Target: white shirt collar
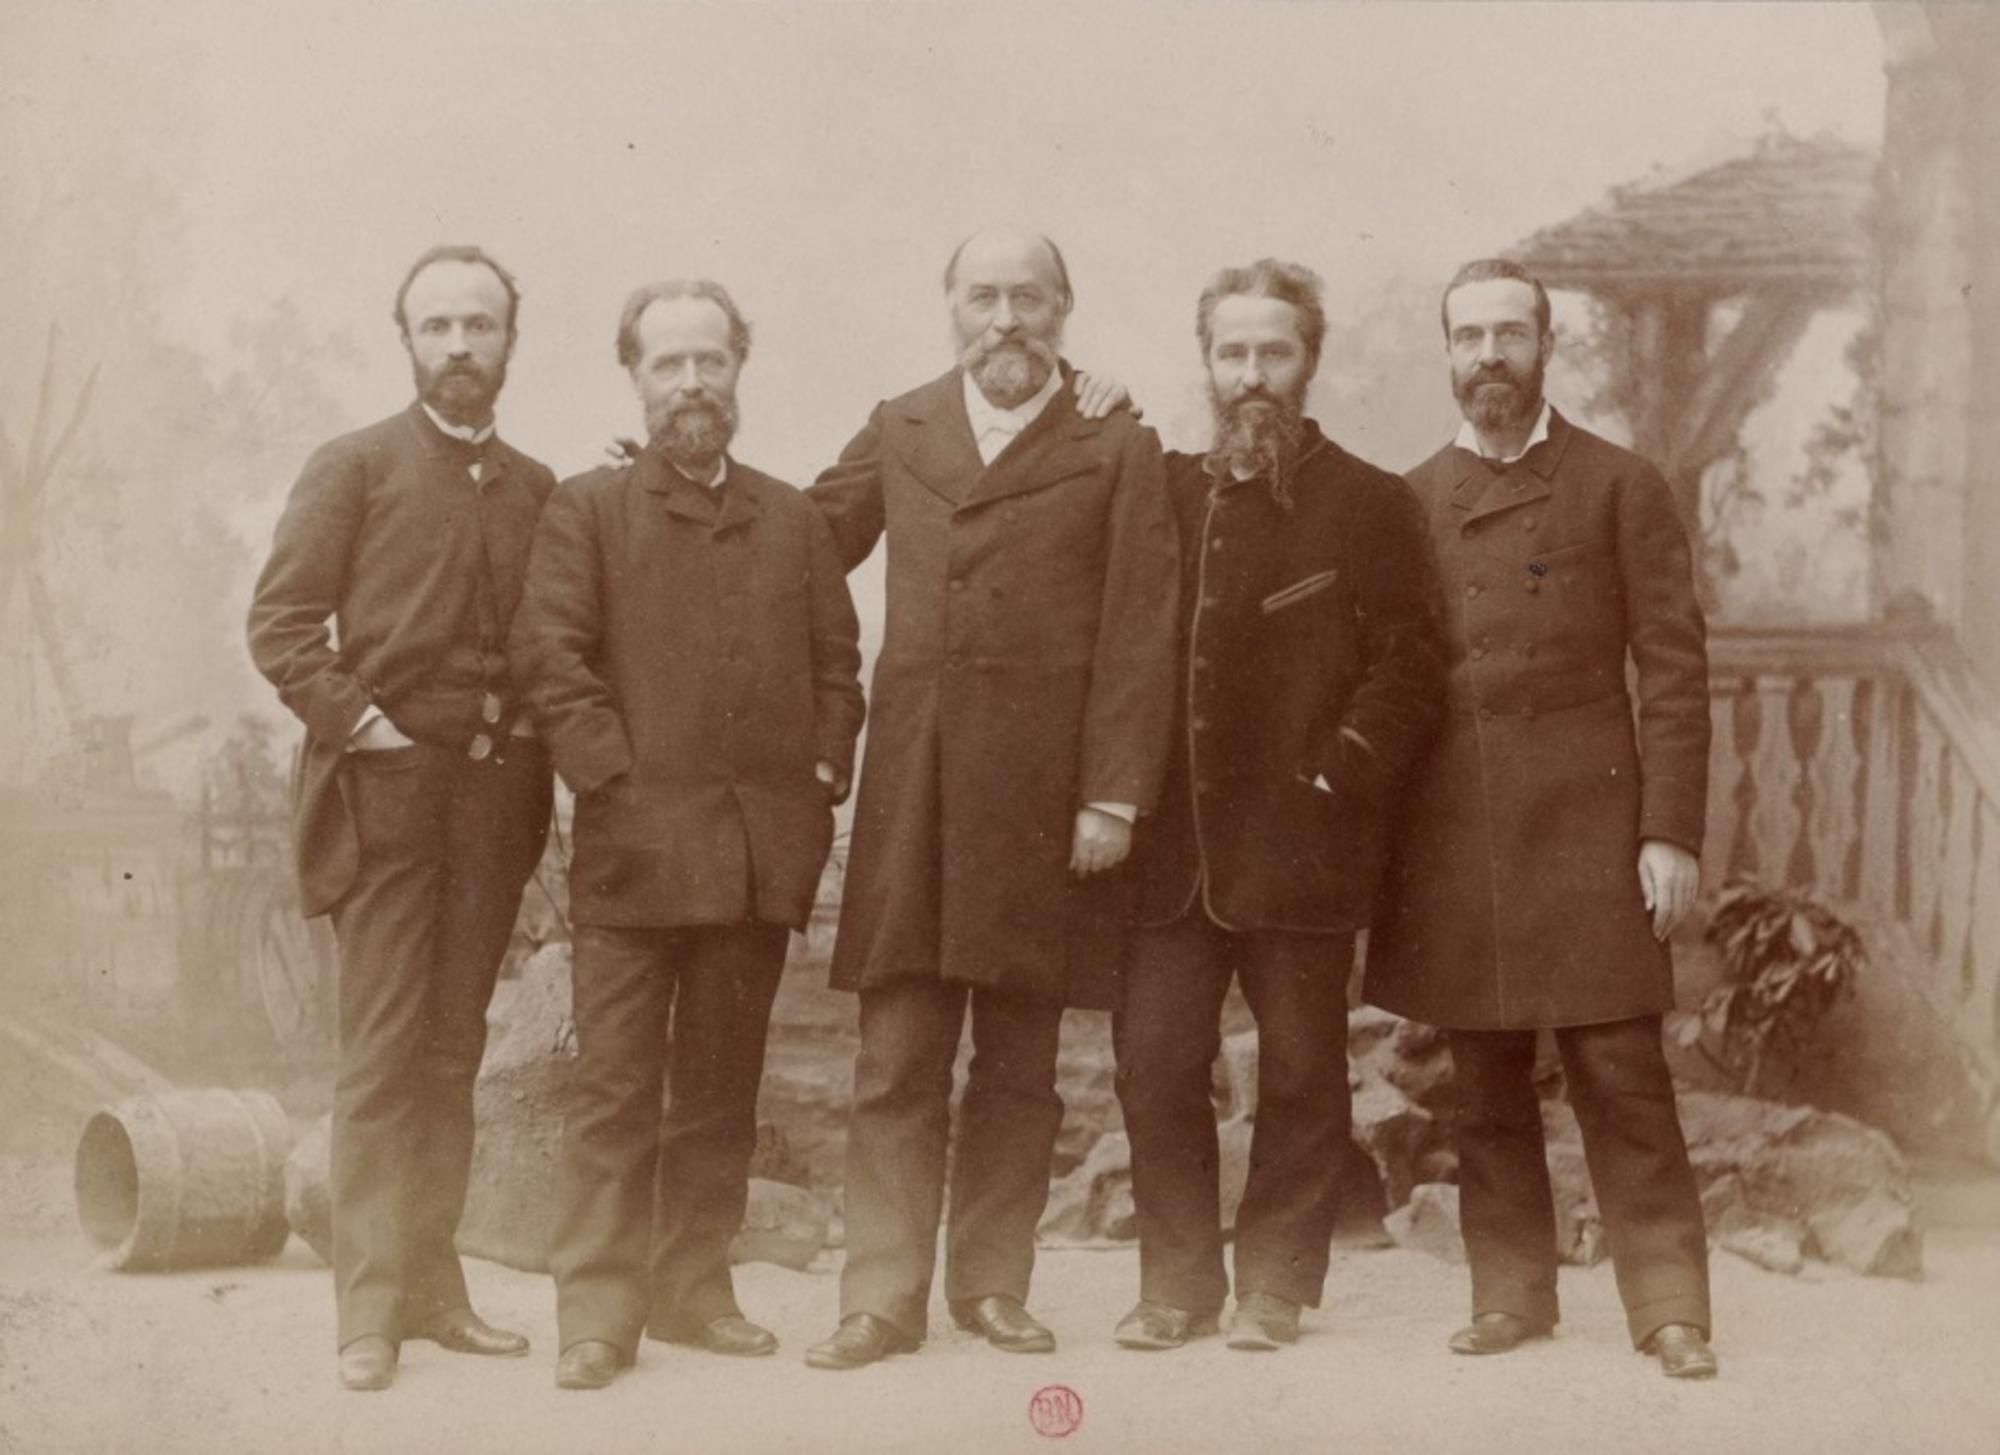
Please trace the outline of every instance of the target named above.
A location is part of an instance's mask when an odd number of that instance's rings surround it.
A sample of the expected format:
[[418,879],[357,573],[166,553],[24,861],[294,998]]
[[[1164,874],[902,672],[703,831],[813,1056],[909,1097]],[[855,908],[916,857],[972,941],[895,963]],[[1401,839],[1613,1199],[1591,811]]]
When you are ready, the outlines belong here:
[[705,480],[697,479],[683,469],[661,450],[658,457],[668,468],[690,483],[704,488],[712,492],[720,490],[726,482],[729,468],[729,459],[726,453],[721,456],[711,476]]
[[[1548,401],[1544,399],[1537,419],[1525,443],[1519,452],[1500,459],[1498,463],[1511,464],[1525,456],[1535,445],[1548,439],[1552,409]],[[1462,423],[1454,441],[1457,446],[1473,454],[1483,455],[1477,433],[1468,419]]]
[[490,420],[484,427],[476,428],[451,423],[442,417],[426,402],[419,400],[420,405],[435,426],[447,436],[472,444],[483,444],[494,435],[495,423]]
[[1042,387],[1031,397],[1020,405],[1009,409],[995,405],[983,394],[969,372],[962,373],[965,404],[972,432],[983,461],[990,464],[1011,440],[1035,420],[1061,389],[1063,381],[1060,368],[1052,368]]

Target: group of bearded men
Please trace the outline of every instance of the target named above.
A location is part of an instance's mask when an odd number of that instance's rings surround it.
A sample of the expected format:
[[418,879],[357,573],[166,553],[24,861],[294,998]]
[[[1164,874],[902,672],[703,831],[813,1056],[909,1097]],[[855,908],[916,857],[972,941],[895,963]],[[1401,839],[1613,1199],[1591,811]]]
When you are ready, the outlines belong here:
[[[1351,1132],[1345,1029],[1357,934],[1366,928],[1365,999],[1448,1031],[1473,1318],[1448,1347],[1492,1355],[1549,1334],[1557,1323],[1555,1223],[1534,1074],[1538,1033],[1554,1033],[1635,1344],[1677,1378],[1713,1375],[1704,1226],[1659,1035],[1673,992],[1667,940],[1696,894],[1709,732],[1703,628],[1683,521],[1654,466],[1563,418],[1542,396],[1554,335],[1542,284],[1510,261],[1471,262],[1443,290],[1441,323],[1461,422],[1454,440],[1401,479],[1350,455],[1304,412],[1327,333],[1319,278],[1273,258],[1216,273],[1194,307],[1215,432],[1204,452],[1164,452],[1117,383],[1075,372],[1060,351],[1074,295],[1060,250],[1040,234],[991,230],[965,239],[943,274],[958,359],[942,377],[879,404],[836,462],[803,493],[730,455],[751,326],[719,283],[679,279],[633,292],[615,340],[645,415],[644,447],[564,482],[493,433],[520,303],[513,276],[478,247],[438,247],[416,260],[394,301],[418,396],[406,410],[319,448],[292,489],[249,613],[251,654],[306,729],[297,782],[297,853],[305,912],[331,914],[340,952],[331,1174],[340,1376],[349,1389],[387,1388],[406,1338],[478,1355],[525,1354],[528,1341],[475,1315],[452,1240],[465,1202],[486,1010],[526,883],[543,854],[556,772],[576,797],[569,889],[578,1064],[563,1129],[552,1242],[562,1388],[601,1388],[634,1363],[642,1336],[748,1357],[778,1346],[736,1303],[727,1248],[743,1217],[767,1027],[791,933],[809,920],[864,716],[857,620],[845,578],[887,538],[886,609],[831,976],[860,1006],[838,1325],[805,1362],[845,1370],[917,1349],[926,1335],[941,1215],[949,1317],[1002,1351],[1049,1352],[1056,1338],[1026,1307],[1062,1105],[1054,1081],[1064,1008],[1109,1009],[1136,1206],[1141,1284],[1114,1342],[1153,1351],[1218,1333],[1242,1351],[1288,1346],[1322,1296]],[[1258,1025],[1257,1115],[1227,1270],[1210,1074],[1232,981]],[[973,1049],[949,1165],[954,1061],[968,1021]]]

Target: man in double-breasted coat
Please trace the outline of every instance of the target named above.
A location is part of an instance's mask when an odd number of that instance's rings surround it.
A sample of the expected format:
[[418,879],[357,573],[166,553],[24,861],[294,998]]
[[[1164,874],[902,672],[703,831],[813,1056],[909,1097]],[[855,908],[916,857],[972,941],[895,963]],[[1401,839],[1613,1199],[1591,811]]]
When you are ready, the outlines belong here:
[[248,617],[251,656],[306,727],[296,786],[296,843],[303,912],[331,914],[339,949],[339,1050],[331,1128],[331,1194],[341,1376],[350,1389],[380,1389],[393,1382],[402,1338],[428,1338],[462,1353],[523,1354],[527,1342],[474,1316],[453,1240],[463,1210],[473,1139],[473,1084],[485,1045],[487,1007],[521,899],[545,843],[552,785],[546,754],[522,714],[504,652],[536,518],[554,483],[552,473],[494,436],[493,412],[515,336],[517,290],[510,275],[478,248],[451,246],[427,251],[407,274],[394,310],[416,377],[418,400],[402,413],[327,444],[313,454],[288,499]]
[[1107,1005],[1117,959],[1123,885],[1115,868],[1128,852],[1134,816],[1153,807],[1163,766],[1172,692],[1176,554],[1155,436],[1126,413],[1084,418],[1056,353],[1072,297],[1059,253],[1037,235],[994,231],[966,240],[947,269],[946,287],[963,366],[883,405],[812,491],[850,567],[887,537],[887,613],[832,974],[835,984],[860,991],[860,1047],[848,1147],[841,1327],[807,1356],[816,1367],[851,1368],[916,1345],[924,1334],[945,1175],[951,1070],[969,1002],[974,1047],[953,1173],[945,1287],[954,1318],[1004,1350],[1052,1349],[1054,1337],[1023,1308],[1062,1104],[1053,1086],[1058,1032],[1064,1003]]
[[[1698,885],[1710,726],[1704,636],[1687,535],[1665,480],[1647,461],[1569,423],[1542,399],[1542,372],[1553,346],[1546,292],[1518,264],[1482,260],[1459,271],[1443,297],[1444,324],[1464,429],[1408,477],[1427,511],[1448,607],[1448,726],[1412,782],[1368,955],[1365,996],[1378,1006],[1449,1029],[1458,1086],[1462,1221],[1472,1269],[1474,1321],[1450,1342],[1462,1354],[1501,1353],[1557,1321],[1554,1220],[1533,1071],[1537,1030],[1554,1030],[1634,1340],[1677,1378],[1713,1375],[1704,1223],[1660,1043],[1661,1015],[1673,1004],[1669,935],[1691,907]],[[1627,688],[1627,659],[1636,673],[1637,723]]]
[[1223,999],[1237,979],[1258,1023],[1258,1107],[1247,1183],[1235,1221],[1235,1294],[1230,1346],[1263,1351],[1296,1339],[1301,1306],[1320,1303],[1351,1116],[1344,1043],[1355,933],[1367,923],[1395,789],[1437,725],[1443,705],[1443,670],[1428,533],[1407,485],[1332,443],[1302,411],[1326,333],[1319,278],[1300,265],[1269,259],[1220,272],[1202,293],[1195,313],[1216,427],[1209,451],[1166,457],[1182,555],[1180,606],[1182,669],[1166,788],[1134,851],[1135,931],[1114,1026],[1118,1092],[1130,1141],[1141,1264],[1140,1300],[1115,1331],[1122,1346],[1158,1350],[1214,1330],[1229,1284],[1224,1268],[1211,1076]]
[[862,709],[857,622],[829,526],[800,492],[729,457],[736,381],[749,347],[749,327],[726,290],[709,281],[673,281],[636,290],[621,315],[617,350],[646,410],[649,444],[629,466],[592,470],[557,489],[537,533],[511,655],[557,766],[578,797],[570,889],[579,1067],[565,1122],[550,1263],[558,1285],[559,1385],[599,1388],[632,1361],[641,1332],[735,1356],[771,1353],[776,1339],[742,1316],[733,1292],[727,1249],[743,1218],[768,1020],[792,930],[806,925],[833,834],[832,805],[845,795]]

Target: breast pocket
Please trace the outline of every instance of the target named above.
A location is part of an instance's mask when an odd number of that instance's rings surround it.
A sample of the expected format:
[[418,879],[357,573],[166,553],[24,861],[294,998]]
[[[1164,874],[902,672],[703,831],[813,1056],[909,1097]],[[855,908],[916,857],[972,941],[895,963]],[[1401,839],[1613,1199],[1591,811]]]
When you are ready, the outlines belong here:
[[1288,584],[1264,597],[1260,604],[1261,611],[1267,616],[1296,606],[1333,587],[1341,574],[1337,569],[1328,569],[1304,577]]

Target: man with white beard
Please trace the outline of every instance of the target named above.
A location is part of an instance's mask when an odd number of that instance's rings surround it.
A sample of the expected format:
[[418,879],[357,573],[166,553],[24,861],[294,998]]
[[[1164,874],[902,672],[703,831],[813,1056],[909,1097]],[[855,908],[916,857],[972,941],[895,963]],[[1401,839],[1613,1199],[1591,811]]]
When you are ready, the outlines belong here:
[[1209,1069],[1219,1049],[1219,1015],[1232,978],[1239,982],[1259,1027],[1258,1102],[1247,1186],[1235,1221],[1233,1349],[1267,1351],[1297,1339],[1301,1307],[1319,1304],[1352,1116],[1343,1047],[1356,932],[1367,924],[1395,787],[1431,737],[1442,712],[1443,665],[1428,543],[1414,497],[1403,482],[1340,449],[1303,411],[1326,331],[1319,278],[1302,266],[1269,258],[1218,273],[1200,296],[1195,320],[1216,424],[1206,454],[1168,454],[1168,491],[1180,525],[1182,667],[1166,786],[1133,854],[1136,929],[1114,1025],[1118,1092],[1130,1140],[1141,1266],[1140,1300],[1114,1333],[1125,1348],[1164,1349],[1216,1330],[1227,1293]]
[[952,1319],[1004,1352],[1048,1352],[1056,1340],[1024,1307],[1063,1103],[1054,1088],[1058,1034],[1065,1005],[1109,1006],[1118,962],[1133,818],[1152,807],[1164,763],[1174,672],[1176,559],[1156,437],[1124,410],[1093,418],[1058,350],[1074,297],[1061,253],[1041,235],[1006,229],[971,236],[946,265],[945,286],[958,367],[882,405],[812,491],[851,569],[887,537],[886,629],[873,680],[871,723],[832,970],[834,985],[859,991],[860,1049],[849,1138],[840,1327],[806,1356],[814,1367],[849,1370],[915,1347],[925,1336],[946,1170],[953,1060],[969,1014],[974,1045],[952,1171],[944,1289]]

